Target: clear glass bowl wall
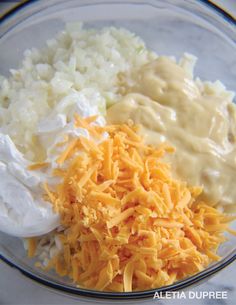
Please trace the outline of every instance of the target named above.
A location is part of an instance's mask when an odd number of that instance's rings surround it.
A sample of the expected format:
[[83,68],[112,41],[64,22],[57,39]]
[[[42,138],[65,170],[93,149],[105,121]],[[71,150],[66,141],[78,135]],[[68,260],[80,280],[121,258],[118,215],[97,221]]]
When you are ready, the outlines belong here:
[[[140,0],[119,1],[95,0],[69,0],[65,1],[59,0],[39,0],[24,4],[14,11],[3,18],[0,25],[0,74],[9,75],[9,69],[18,67],[23,57],[23,53],[26,49],[34,47],[39,48],[43,46],[46,40],[55,36],[57,32],[63,30],[65,23],[73,21],[84,21],[86,26],[99,28],[105,26],[111,26],[124,27],[142,37],[148,47],[162,55],[173,55],[178,58],[185,52],[192,53],[199,58],[194,74],[205,80],[213,81],[219,79],[225,84],[228,89],[235,91],[236,61],[236,28],[235,21],[225,12],[206,1],[194,0],[185,1],[181,0]],[[17,268],[27,276],[48,287],[54,288],[62,292],[96,297],[115,298],[135,298],[153,296],[153,291],[126,293],[111,293],[91,291],[79,288],[72,284],[66,279],[57,277],[54,273],[46,273],[34,267],[34,261],[27,258],[21,240],[4,234],[0,232],[0,255],[3,260],[12,266]],[[229,240],[219,249],[223,259],[202,272],[187,279],[170,286],[160,288],[155,291],[163,291],[181,289],[203,281],[236,259],[236,237],[229,236]]]

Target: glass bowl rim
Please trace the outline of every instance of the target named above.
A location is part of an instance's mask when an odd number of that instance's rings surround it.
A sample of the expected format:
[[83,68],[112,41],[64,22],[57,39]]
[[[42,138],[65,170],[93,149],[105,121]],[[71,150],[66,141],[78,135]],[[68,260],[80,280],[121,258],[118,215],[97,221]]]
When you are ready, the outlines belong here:
[[[4,256],[0,252],[0,260],[10,266],[16,269],[28,278],[46,287],[50,288],[73,295],[103,299],[129,299],[153,297],[155,293],[162,293],[164,294],[169,291],[175,291],[186,288],[207,278],[215,274],[229,265],[236,260],[236,247],[225,257],[218,262],[212,265],[192,276],[167,286],[163,286],[158,288],[141,291],[127,292],[106,292],[74,287],[64,284],[55,283],[54,281],[44,279],[20,266]],[[210,9],[230,24],[236,27],[236,19],[229,12],[210,0],[195,0],[195,1],[204,5]],[[25,0],[6,12],[1,16],[0,25],[2,24],[26,7],[40,0]],[[114,2],[121,3],[118,0]]]
[[141,298],[154,297],[155,293],[164,295],[167,292],[171,291],[175,291],[189,287],[215,274],[221,270],[225,268],[236,260],[236,249],[234,249],[224,258],[200,272],[187,278],[170,285],[152,289],[140,291],[126,292],[112,292],[100,291],[82,288],[69,286],[70,285],[56,283],[50,280],[43,279],[43,278],[27,270],[8,259],[1,254],[0,253],[0,258],[3,262],[19,271],[25,276],[30,279],[49,288],[49,287],[59,291],[74,295],[88,297],[92,297],[102,299],[137,299]]
[[[197,2],[201,3],[214,11],[224,19],[230,23],[236,26],[236,19],[230,12],[223,8],[212,0],[194,0]],[[8,19],[26,7],[30,5],[35,2],[39,2],[39,0],[22,0],[24,1],[16,5],[10,9],[5,12],[1,17],[0,21],[0,25],[4,23]]]

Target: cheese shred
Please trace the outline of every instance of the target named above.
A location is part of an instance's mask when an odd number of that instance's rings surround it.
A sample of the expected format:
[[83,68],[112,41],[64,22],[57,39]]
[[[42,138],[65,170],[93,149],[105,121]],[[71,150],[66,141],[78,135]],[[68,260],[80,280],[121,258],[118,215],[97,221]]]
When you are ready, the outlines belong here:
[[[186,182],[179,181],[172,177],[170,165],[165,163],[161,158],[167,153],[173,153],[173,148],[164,144],[157,147],[145,145],[142,138],[137,134],[137,127],[130,125],[115,125],[102,127],[95,125],[96,116],[84,119],[75,115],[75,126],[85,128],[90,132],[90,139],[81,137],[69,142],[66,148],[58,158],[58,170],[56,174],[62,178],[62,182],[52,189],[45,182],[45,190],[47,198],[61,217],[61,224],[65,228],[64,232],[54,233],[60,240],[63,248],[49,262],[49,268],[53,268],[59,275],[67,275],[79,286],[91,289],[122,292],[152,289],[167,285],[190,276],[204,269],[212,262],[221,259],[216,253],[219,246],[225,239],[222,231],[234,232],[228,228],[227,216],[198,198],[202,191],[201,187],[188,187]],[[31,257],[35,252],[35,241],[30,243],[29,252]],[[106,132],[109,137],[102,136]],[[59,169],[63,165],[63,171]]]

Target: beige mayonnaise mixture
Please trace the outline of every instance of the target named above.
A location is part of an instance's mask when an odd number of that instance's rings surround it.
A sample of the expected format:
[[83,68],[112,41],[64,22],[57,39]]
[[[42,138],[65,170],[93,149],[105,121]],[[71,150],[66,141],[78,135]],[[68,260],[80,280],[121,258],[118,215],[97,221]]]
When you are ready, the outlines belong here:
[[169,58],[165,57],[160,57],[153,62],[144,66],[138,71],[132,84],[126,88],[127,95],[118,103],[108,109],[107,117],[108,123],[121,123],[131,119],[137,124],[142,124],[141,132],[149,144],[158,144],[166,141],[176,148],[176,152],[168,157],[177,176],[192,185],[204,185],[204,196],[214,205],[218,204],[224,206],[227,211],[233,210],[236,206],[236,108],[227,94],[214,94],[197,86],[191,75]]

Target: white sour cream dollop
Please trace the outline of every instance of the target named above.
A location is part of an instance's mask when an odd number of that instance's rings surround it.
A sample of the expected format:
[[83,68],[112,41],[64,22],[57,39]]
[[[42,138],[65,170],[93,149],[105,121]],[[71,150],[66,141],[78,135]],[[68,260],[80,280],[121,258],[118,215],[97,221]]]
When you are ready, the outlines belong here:
[[[56,161],[58,155],[65,147],[56,145],[63,140],[66,134],[70,137],[89,137],[88,131],[82,128],[75,128],[73,121],[74,112],[83,117],[100,114],[98,107],[102,98],[97,92],[92,89],[85,89],[80,92],[72,91],[71,94],[62,99],[60,103],[56,106],[50,114],[39,123],[37,132],[41,143],[47,152],[47,161],[52,166],[46,171],[32,171],[27,169],[31,163],[19,152],[10,137],[6,134],[0,133],[0,230],[8,234],[20,237],[29,237],[42,235],[47,233],[58,227],[60,223],[58,214],[54,213],[51,204],[43,200],[44,191],[42,185],[44,181],[54,184],[56,180],[50,176],[51,169],[57,166]],[[96,121],[96,124],[104,125],[105,121],[101,115]]]
[[46,202],[42,199],[43,195],[43,191],[41,187],[41,182],[45,179],[44,175],[37,172],[27,170],[29,163],[16,148],[14,144],[8,135],[0,134],[0,215],[0,230],[11,235],[18,236],[28,237],[37,235],[41,235],[54,229],[59,223],[59,216],[53,212],[50,203]]

